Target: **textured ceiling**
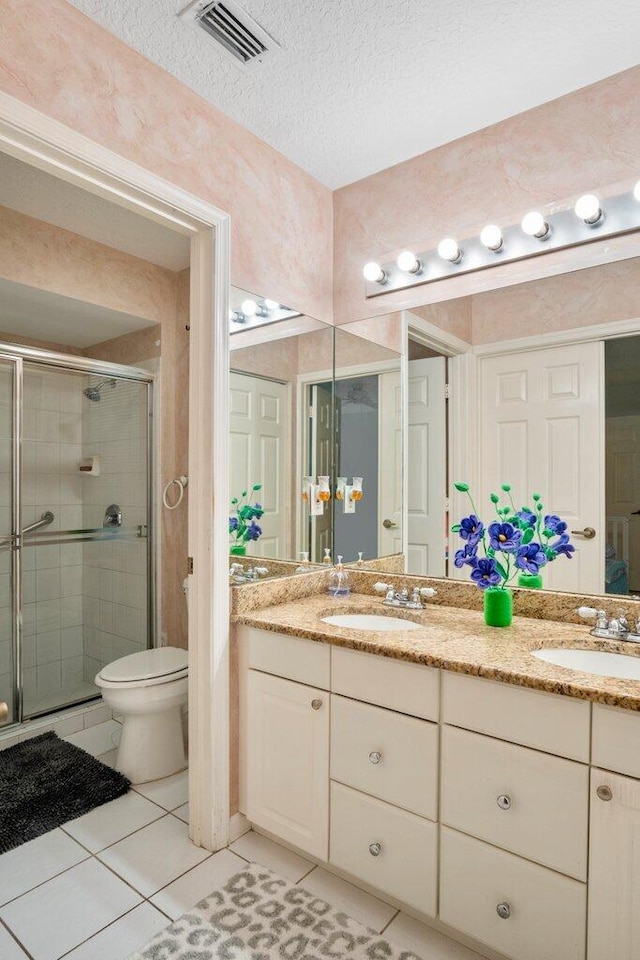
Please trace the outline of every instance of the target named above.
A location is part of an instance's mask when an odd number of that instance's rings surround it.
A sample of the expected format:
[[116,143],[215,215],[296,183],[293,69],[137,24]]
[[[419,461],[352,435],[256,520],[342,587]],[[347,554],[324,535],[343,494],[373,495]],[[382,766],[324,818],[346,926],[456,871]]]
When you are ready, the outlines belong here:
[[254,0],[240,0],[241,5],[283,47],[279,55],[250,71],[235,65],[203,31],[193,29],[176,16],[188,0],[71,0],[73,4],[333,189],[637,64],[640,29],[640,4],[635,0],[497,0]]

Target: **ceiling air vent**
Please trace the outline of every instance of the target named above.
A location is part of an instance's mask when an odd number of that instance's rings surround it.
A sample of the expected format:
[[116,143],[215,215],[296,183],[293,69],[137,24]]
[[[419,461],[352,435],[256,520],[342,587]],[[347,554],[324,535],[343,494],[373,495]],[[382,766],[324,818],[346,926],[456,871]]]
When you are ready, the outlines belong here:
[[180,15],[205,31],[238,63],[246,67],[262,63],[280,49],[271,36],[241,8],[232,0],[216,0],[204,3],[200,1],[189,5]]

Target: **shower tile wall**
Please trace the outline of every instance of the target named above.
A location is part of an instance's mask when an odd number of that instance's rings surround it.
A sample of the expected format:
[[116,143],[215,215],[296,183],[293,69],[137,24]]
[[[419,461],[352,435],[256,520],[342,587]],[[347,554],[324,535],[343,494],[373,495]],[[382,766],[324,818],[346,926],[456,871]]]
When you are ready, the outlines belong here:
[[[46,709],[82,694],[84,672],[82,547],[78,544],[36,546],[33,540],[26,542],[23,552],[23,688],[26,714]],[[56,518],[47,531],[76,529],[82,523],[82,480],[78,472],[82,448],[83,419],[82,390],[87,378],[71,373],[24,366],[22,522],[25,526],[40,518],[43,512],[51,510]]]
[[[147,412],[146,385],[130,381],[118,381],[114,388],[108,384],[102,388],[100,402],[84,401],[84,430],[82,456],[86,458],[96,455],[100,456],[100,477],[83,476],[83,526],[87,528],[102,527],[106,507],[115,502],[121,507],[124,529],[133,531],[147,522]],[[114,659],[145,649],[147,645],[147,540],[87,542],[83,545],[84,571],[84,599],[83,610],[85,639],[84,662],[84,678],[90,682],[100,668]],[[91,385],[97,382],[97,378],[90,378]]]

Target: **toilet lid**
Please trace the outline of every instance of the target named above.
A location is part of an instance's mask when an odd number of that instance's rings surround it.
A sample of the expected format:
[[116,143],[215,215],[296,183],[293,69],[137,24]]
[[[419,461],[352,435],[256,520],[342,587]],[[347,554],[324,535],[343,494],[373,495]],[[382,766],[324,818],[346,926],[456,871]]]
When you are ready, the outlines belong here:
[[178,673],[184,673],[188,666],[188,651],[179,648],[169,647],[159,647],[129,655],[112,662],[103,668],[99,674],[102,679],[111,682],[133,682],[164,677]]

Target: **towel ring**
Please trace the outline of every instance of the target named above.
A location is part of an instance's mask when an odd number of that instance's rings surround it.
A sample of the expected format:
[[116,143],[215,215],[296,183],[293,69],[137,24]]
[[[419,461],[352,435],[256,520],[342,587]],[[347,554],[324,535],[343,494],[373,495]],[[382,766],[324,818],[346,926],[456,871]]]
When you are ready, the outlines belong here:
[[[185,489],[188,484],[188,478],[182,474],[180,477],[172,479],[165,485],[162,496],[163,503],[166,509],[171,510],[175,510],[181,503],[183,499]],[[171,504],[168,499],[168,494],[170,489],[174,484],[178,486],[179,490],[177,499],[175,503]]]

